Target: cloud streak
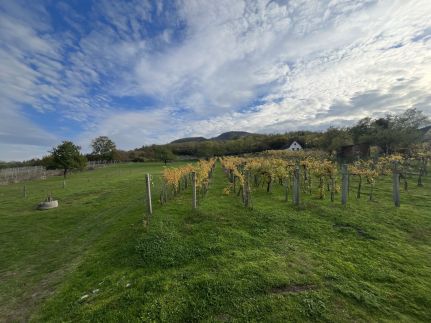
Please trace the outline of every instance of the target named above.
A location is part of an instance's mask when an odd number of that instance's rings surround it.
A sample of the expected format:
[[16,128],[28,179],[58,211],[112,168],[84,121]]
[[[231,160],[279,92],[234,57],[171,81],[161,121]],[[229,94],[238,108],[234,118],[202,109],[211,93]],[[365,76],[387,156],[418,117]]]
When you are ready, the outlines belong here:
[[[281,132],[299,129],[323,129],[331,125],[348,125],[365,116],[399,112],[415,106],[431,116],[431,22],[431,3],[425,0],[411,1],[368,0],[351,2],[339,1],[233,1],[122,2],[105,0],[78,7],[65,3],[41,2],[30,7],[18,2],[1,3],[0,36],[1,84],[2,116],[12,116],[17,129],[30,128],[41,135],[16,136],[11,129],[2,132],[1,144],[34,145],[42,149],[52,142],[66,137],[86,146],[93,137],[103,134],[112,137],[121,148],[129,149],[147,144],[164,142],[185,136],[212,136],[227,130],[246,130],[256,132]],[[52,116],[48,119],[63,126],[56,128],[43,123],[45,114]],[[62,131],[68,119],[71,123],[67,132]],[[51,120],[54,113],[59,120]],[[8,158],[7,151],[0,158]]]

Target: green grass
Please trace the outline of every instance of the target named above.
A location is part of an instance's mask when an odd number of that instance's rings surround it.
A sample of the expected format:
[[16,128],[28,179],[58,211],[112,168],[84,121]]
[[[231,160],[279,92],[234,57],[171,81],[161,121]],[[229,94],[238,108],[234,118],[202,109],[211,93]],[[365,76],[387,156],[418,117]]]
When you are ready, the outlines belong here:
[[[425,187],[417,188],[411,180],[409,192],[402,192],[401,208],[392,206],[389,179],[379,179],[375,191],[375,201],[368,201],[365,193],[359,201],[354,198],[354,182],[347,207],[341,207],[338,194],[336,203],[306,195],[298,208],[285,202],[282,187],[275,184],[270,195],[261,188],[253,188],[252,197],[253,210],[244,209],[239,198],[233,194],[226,196],[221,193],[228,182],[218,165],[208,193],[195,212],[191,211],[191,193],[185,192],[164,206],[159,205],[154,197],[154,213],[149,226],[143,228],[144,202],[144,173],[149,172],[158,175],[163,166],[159,164],[136,164],[111,167],[91,172],[74,174],[62,190],[60,177],[28,183],[29,198],[22,198],[22,184],[0,187],[0,286],[0,320],[69,321],[164,321],[168,322],[185,321],[364,321],[429,321],[431,314],[431,183],[429,176],[425,180]],[[61,203],[58,209],[42,212],[34,210],[34,206],[51,190]]]

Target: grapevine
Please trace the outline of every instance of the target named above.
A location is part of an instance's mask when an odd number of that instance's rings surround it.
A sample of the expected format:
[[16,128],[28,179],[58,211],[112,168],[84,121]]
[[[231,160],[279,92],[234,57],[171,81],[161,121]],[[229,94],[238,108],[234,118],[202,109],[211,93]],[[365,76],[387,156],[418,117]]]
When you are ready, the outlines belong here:
[[208,161],[199,160],[196,164],[189,164],[179,167],[169,167],[164,169],[162,175],[162,187],[160,195],[160,201],[163,205],[167,200],[175,196],[182,191],[188,188],[188,187],[191,182],[191,175],[194,171],[196,175],[196,188],[203,194],[207,193],[210,178],[216,161],[213,158]]

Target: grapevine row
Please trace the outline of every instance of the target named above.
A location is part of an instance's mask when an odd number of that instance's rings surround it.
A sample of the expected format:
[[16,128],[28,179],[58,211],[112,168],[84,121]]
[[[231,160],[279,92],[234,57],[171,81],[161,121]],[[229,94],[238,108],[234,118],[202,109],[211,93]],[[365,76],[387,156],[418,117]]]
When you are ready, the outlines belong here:
[[[255,187],[266,186],[266,191],[271,192],[273,183],[279,183],[285,187],[285,200],[288,201],[289,191],[294,189],[292,183],[294,179],[296,166],[300,174],[300,185],[302,192],[311,195],[317,187],[317,196],[322,200],[328,191],[332,202],[340,189],[338,164],[329,158],[327,154],[316,151],[267,151],[256,157],[225,157],[221,159],[222,165],[230,180],[229,186],[225,188],[224,193],[229,194],[232,190],[239,195],[242,193],[244,203],[249,204],[250,198],[249,194],[244,190],[252,181]],[[422,178],[426,173],[427,164],[431,157],[430,151],[419,151],[415,155],[403,156],[396,154],[382,157],[372,160],[358,160],[348,166],[348,175],[358,177],[358,184],[356,197],[360,199],[364,180],[370,187],[369,199],[373,200],[373,192],[375,183],[378,177],[390,174],[397,173],[400,179],[404,181],[404,189],[407,190],[407,177],[414,169],[418,169],[418,186],[422,186]]]
[[207,161],[201,160],[194,164],[189,164],[179,167],[169,167],[164,169],[162,175],[162,186],[160,194],[160,201],[162,205],[177,195],[182,191],[188,188],[192,181],[192,173],[196,174],[195,175],[196,187],[201,196],[205,195],[208,190],[209,180],[211,178],[215,165],[215,159],[211,159]]

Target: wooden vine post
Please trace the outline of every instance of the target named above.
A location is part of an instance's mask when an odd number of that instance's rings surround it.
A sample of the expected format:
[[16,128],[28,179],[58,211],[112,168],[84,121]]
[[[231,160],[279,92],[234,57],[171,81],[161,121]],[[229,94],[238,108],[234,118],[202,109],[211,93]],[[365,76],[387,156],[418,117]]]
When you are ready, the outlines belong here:
[[283,182],[284,186],[285,195],[284,199],[286,203],[288,200],[289,190],[289,186],[288,177],[286,176],[284,180],[284,184]]
[[147,173],[146,176],[146,195],[147,205],[147,209],[148,219],[152,214],[152,207],[151,190],[151,179],[150,174]]
[[243,191],[243,195],[244,205],[246,208],[250,207],[250,186],[249,179],[250,175],[249,171],[246,171],[245,174]]
[[299,162],[297,162],[295,168],[294,172],[293,191],[293,202],[295,205],[299,205],[300,201],[300,171]]
[[331,183],[330,192],[331,202],[334,202],[335,196],[335,188],[336,184],[335,181],[335,177],[333,176],[331,176]]
[[197,195],[196,184],[197,186],[196,179],[196,172],[193,172],[191,173],[192,177],[192,208],[195,209],[197,208]]
[[392,173],[393,172],[392,180],[393,184],[393,200],[396,207],[400,207],[400,182],[399,180],[400,176],[398,168],[398,163],[399,162],[395,161],[393,163]]
[[426,171],[426,163],[424,158],[422,158],[420,164],[419,173],[418,182],[417,186],[422,187],[423,187],[422,178]]
[[342,205],[346,205],[347,203],[348,194],[349,184],[349,180],[347,164],[343,164],[341,169],[342,179],[342,186],[341,191],[342,189],[341,201]]

